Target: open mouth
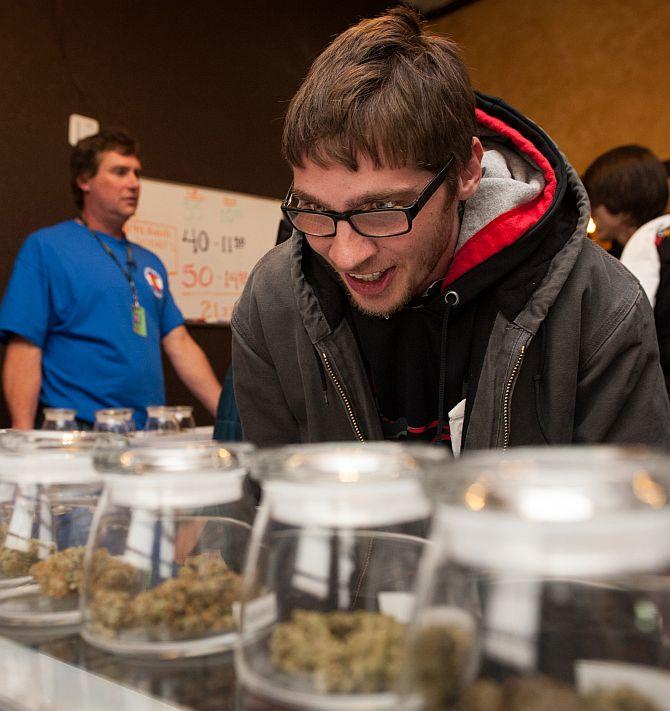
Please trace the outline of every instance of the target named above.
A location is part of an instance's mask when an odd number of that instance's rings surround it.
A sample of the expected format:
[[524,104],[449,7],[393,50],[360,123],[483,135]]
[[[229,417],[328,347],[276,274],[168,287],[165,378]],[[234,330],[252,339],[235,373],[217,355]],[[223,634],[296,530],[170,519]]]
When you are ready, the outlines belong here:
[[367,273],[345,273],[345,280],[350,290],[361,295],[368,296],[375,296],[381,294],[388,286],[396,272],[396,267],[391,267],[384,270]]
[[349,274],[350,277],[357,280],[365,282],[371,282],[378,281],[382,277],[386,270],[365,274]]

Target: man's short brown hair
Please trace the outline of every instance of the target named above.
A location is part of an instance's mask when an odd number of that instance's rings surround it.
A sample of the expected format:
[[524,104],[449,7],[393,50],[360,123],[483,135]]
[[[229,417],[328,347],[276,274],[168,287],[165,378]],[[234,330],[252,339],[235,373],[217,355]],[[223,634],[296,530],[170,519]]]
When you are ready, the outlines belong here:
[[78,178],[85,175],[89,177],[95,176],[99,166],[102,153],[106,151],[114,151],[127,156],[139,156],[140,148],[138,141],[123,131],[113,129],[111,130],[103,130],[96,134],[80,140],[72,150],[70,162],[70,182],[76,206],[80,211],[83,207],[83,193],[77,183]]
[[290,103],[285,120],[282,149],[285,159],[293,166],[303,166],[306,158],[322,167],[338,164],[357,170],[359,155],[367,156],[378,167],[418,167],[437,171],[453,156],[458,169],[470,159],[472,139],[475,132],[474,95],[465,66],[454,43],[446,38],[426,33],[419,15],[413,8],[399,6],[376,18],[364,20],[339,35],[314,62],[304,82]]
[[584,173],[583,181],[593,208],[602,205],[612,214],[626,213],[636,228],[665,213],[668,196],[667,174],[664,165],[648,148],[637,145],[624,145],[612,149],[597,157]]

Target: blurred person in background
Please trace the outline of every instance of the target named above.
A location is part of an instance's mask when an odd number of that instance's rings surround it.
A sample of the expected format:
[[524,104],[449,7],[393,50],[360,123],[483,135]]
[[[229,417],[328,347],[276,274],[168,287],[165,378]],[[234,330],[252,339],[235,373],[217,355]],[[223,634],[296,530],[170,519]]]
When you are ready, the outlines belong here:
[[254,268],[232,316],[234,384],[245,438],[260,445],[329,440],[420,440],[436,442],[453,450],[540,444],[616,442],[669,446],[670,410],[659,363],[652,311],[632,275],[585,236],[590,207],[583,186],[554,143],[540,128],[502,101],[474,93],[457,47],[447,38],[427,33],[417,13],[404,5],[346,30],[317,58],[287,110],[282,150],[294,173],[282,210],[294,229],[292,238],[270,251]]
[[592,216],[600,239],[610,240],[619,246],[617,251],[612,256],[620,257],[624,248],[633,235],[640,227],[665,214],[668,198],[668,186],[665,165],[647,148],[636,145],[624,145],[612,149],[597,157],[589,166],[582,177],[590,200]]
[[593,218],[601,235],[616,241],[622,248],[620,260],[639,280],[653,308],[662,367],[667,387],[670,393],[670,218],[666,212],[668,200],[668,177],[666,167],[649,148],[637,145],[625,145],[611,149],[594,160],[584,174],[584,183],[591,201]]
[[0,309],[0,336],[7,344],[3,373],[3,386],[13,428],[33,428],[39,406],[75,408],[80,427],[91,426],[96,409],[111,407],[134,407],[137,427],[143,427],[146,406],[165,403],[161,350],[162,346],[181,380],[211,413],[215,413],[221,387],[205,355],[186,330],[184,320],[169,291],[167,273],[160,259],[148,250],[127,240],[123,227],[138,207],[141,165],[137,141],[122,131],[104,131],[80,141],[71,152],[70,179],[79,217],[40,230],[28,236],[19,251]]

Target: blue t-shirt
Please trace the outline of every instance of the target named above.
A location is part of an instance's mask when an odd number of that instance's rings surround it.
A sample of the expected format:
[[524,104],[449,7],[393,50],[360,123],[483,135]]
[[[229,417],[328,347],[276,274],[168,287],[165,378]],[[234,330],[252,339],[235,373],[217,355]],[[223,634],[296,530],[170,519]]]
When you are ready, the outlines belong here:
[[[133,332],[132,293],[127,278],[87,228],[75,221],[68,221],[35,232],[26,239],[19,252],[0,309],[0,338],[6,341],[11,334],[19,335],[42,349],[42,368],[41,403],[53,407],[73,407],[79,418],[92,422],[95,410],[106,407],[133,407],[137,426],[143,426],[148,405],[165,403],[160,343],[162,338],[185,320],[169,292],[167,272],[157,256],[139,245],[130,244],[136,267],[132,270],[141,305],[146,311],[146,337]],[[98,237],[109,246],[123,267],[127,269],[126,247],[123,241],[99,232]]]

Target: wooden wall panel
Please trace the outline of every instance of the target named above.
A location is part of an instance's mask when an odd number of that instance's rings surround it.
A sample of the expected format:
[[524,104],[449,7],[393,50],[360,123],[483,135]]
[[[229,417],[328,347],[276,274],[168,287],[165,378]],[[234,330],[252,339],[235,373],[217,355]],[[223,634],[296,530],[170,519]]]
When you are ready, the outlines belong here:
[[599,154],[612,147],[627,143],[639,143],[648,146],[664,159],[670,159],[670,55],[666,46],[670,29],[670,3],[664,0],[497,0],[480,0],[436,22],[433,29],[450,36],[461,45],[475,86],[482,91],[501,97],[527,114],[549,132],[580,173]]

